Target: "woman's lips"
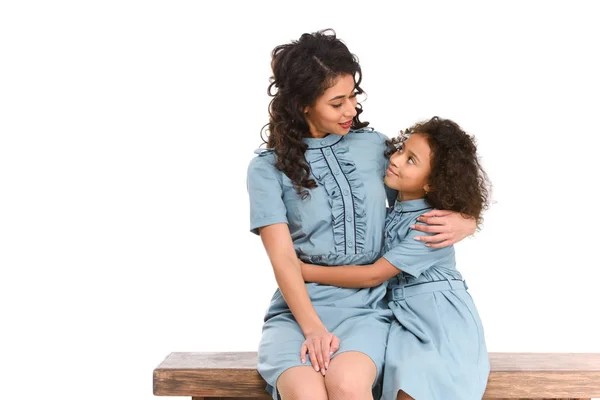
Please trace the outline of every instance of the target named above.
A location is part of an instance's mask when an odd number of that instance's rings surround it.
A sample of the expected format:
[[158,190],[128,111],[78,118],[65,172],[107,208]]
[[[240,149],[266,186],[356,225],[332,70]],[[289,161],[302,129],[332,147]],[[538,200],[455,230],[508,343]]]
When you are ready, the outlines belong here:
[[345,129],[346,129],[350,128],[352,124],[352,120],[349,121],[344,123],[339,123],[339,125]]

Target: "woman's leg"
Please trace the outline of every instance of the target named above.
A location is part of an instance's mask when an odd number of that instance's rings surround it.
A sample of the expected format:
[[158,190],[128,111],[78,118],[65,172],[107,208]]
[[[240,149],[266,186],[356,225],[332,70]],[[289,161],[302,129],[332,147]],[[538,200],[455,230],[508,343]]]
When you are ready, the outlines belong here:
[[375,364],[367,354],[354,351],[348,351],[335,356],[331,361],[328,369],[325,375],[325,384],[329,400],[373,400],[372,388],[377,376],[377,369]]
[[320,372],[316,372],[312,366],[300,366],[290,368],[283,372],[277,380],[277,389],[283,400],[328,400],[327,393],[325,386],[324,378]]

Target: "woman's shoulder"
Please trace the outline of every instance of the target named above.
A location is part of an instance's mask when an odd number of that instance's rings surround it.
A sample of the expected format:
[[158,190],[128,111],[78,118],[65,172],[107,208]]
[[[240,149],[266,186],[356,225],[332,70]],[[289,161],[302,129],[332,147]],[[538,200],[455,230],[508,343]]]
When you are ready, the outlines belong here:
[[273,149],[265,148],[260,148],[254,151],[255,156],[250,160],[248,168],[248,174],[256,173],[275,172],[276,170],[275,165],[276,161],[276,157],[275,153]]

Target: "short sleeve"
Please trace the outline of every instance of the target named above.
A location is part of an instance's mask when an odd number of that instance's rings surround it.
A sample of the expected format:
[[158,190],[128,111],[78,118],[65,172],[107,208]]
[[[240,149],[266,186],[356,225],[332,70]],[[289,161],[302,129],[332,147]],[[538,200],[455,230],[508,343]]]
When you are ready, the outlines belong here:
[[[427,246],[422,242],[413,239],[417,236],[431,235],[431,234],[410,229],[408,235],[397,245],[385,253],[383,257],[395,267],[401,271],[417,278],[425,271],[436,265],[448,265],[449,258],[452,258],[451,262],[453,263],[454,255],[454,250],[452,245],[444,248],[432,248]],[[415,220],[414,223],[423,224]]]
[[247,188],[249,196],[250,206],[250,231],[258,235],[258,228],[278,223],[287,223],[287,213],[285,205],[283,201],[283,193],[282,184],[278,172],[268,157],[258,156],[253,159],[248,167],[247,180]]

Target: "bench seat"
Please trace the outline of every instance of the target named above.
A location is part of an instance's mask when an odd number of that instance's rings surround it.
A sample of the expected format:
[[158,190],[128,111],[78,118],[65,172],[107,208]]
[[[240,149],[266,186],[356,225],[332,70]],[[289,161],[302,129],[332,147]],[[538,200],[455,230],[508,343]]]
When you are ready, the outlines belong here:
[[[600,353],[490,353],[491,371],[484,399],[589,399],[600,396]],[[256,370],[257,352],[214,352],[210,353],[176,352],[168,355],[165,359],[153,372],[153,387],[155,396],[190,396],[195,400],[266,399],[272,398],[265,392],[265,383]]]

